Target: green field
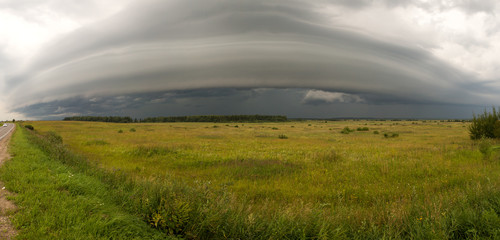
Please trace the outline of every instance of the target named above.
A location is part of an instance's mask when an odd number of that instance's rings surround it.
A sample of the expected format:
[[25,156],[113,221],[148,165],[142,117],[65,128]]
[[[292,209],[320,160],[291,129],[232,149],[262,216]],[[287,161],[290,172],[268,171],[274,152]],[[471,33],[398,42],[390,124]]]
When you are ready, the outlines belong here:
[[[33,126],[38,133],[56,132],[70,149],[112,175],[118,173],[136,181],[159,185],[166,181],[182,185],[184,190],[177,192],[168,199],[176,204],[169,204],[169,213],[156,212],[158,218],[168,219],[185,202],[190,206],[182,211],[191,216],[203,215],[203,211],[214,213],[223,209],[229,211],[220,216],[204,215],[206,225],[187,217],[180,230],[171,227],[165,232],[189,238],[239,238],[243,237],[268,238],[392,238],[450,238],[455,239],[475,237],[499,238],[500,233],[500,161],[495,154],[487,157],[479,151],[480,141],[469,140],[466,122],[425,121],[313,121],[274,123],[140,123],[126,124],[83,122],[49,122],[25,122]],[[206,190],[213,194],[202,194],[207,203],[202,209],[196,194]],[[235,220],[235,227],[226,222],[223,230],[214,225],[225,219]],[[145,216],[150,225],[160,228],[154,214]],[[346,127],[355,130],[347,134],[340,133]],[[160,205],[168,201],[161,197]],[[198,230],[205,227],[211,230]]]

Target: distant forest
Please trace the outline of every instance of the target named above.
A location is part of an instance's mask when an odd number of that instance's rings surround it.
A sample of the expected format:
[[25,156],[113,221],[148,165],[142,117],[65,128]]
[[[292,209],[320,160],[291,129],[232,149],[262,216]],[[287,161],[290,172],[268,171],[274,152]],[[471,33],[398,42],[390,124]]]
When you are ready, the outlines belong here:
[[105,122],[123,123],[142,122],[150,123],[157,122],[284,122],[288,120],[286,116],[274,115],[207,115],[203,116],[186,116],[164,117],[151,117],[143,119],[132,119],[131,117],[109,116],[80,116],[66,117],[62,120],[67,121],[82,121]]

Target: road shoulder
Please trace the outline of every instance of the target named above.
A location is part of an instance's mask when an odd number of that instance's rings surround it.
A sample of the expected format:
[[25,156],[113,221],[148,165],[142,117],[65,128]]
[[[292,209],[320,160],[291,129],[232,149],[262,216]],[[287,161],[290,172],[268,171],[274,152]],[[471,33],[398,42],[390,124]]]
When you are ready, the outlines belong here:
[[[17,234],[17,232],[11,223],[10,219],[10,215],[17,210],[15,205],[10,201],[8,199],[9,196],[12,196],[12,193],[8,192],[5,188],[2,182],[0,182],[0,239],[6,239],[4,240],[14,239]],[[11,158],[8,151],[8,145],[11,137],[14,131],[10,131],[9,135],[0,140],[0,167],[6,161]]]

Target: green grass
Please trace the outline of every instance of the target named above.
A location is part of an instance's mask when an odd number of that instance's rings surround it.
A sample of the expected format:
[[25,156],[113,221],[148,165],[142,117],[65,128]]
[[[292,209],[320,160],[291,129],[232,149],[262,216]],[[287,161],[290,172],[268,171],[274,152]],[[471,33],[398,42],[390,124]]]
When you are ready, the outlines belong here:
[[13,219],[13,223],[19,231],[18,239],[164,239],[163,234],[151,228],[139,217],[130,214],[124,211],[115,202],[112,195],[109,195],[109,187],[97,178],[83,173],[52,159],[38,148],[28,141],[25,130],[18,127],[11,141],[10,150],[13,157],[0,169],[0,177],[9,191],[15,193],[13,200],[19,208]]
[[[56,131],[71,150],[85,157],[92,164],[85,172],[104,171],[98,174],[111,188],[125,190],[107,192],[130,213],[142,217],[143,221],[167,233],[195,239],[214,239],[233,238],[248,239],[347,238],[372,239],[387,238],[406,239],[451,238],[498,238],[500,205],[500,159],[495,155],[485,158],[477,143],[469,139],[466,123],[445,123],[434,121],[409,122],[349,121],[337,122],[309,121],[285,123],[246,123],[236,128],[231,125],[207,123],[124,124],[69,122],[29,122],[41,133]],[[70,161],[62,154],[60,160],[70,166],[77,166],[84,160],[77,158]],[[384,134],[371,134],[361,131],[340,132],[346,127],[350,129],[367,128]],[[123,175],[124,179],[135,180],[135,184],[123,183],[105,175],[114,176]],[[397,137],[384,138],[386,134],[398,133]],[[120,129],[136,129],[119,133]],[[288,139],[280,139],[279,135],[286,135]]]

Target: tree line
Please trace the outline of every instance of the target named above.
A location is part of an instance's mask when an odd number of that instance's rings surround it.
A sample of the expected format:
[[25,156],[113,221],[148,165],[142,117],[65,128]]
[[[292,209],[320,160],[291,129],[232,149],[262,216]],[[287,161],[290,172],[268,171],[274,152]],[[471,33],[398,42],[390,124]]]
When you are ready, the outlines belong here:
[[84,121],[101,122],[105,122],[124,123],[129,123],[134,122],[131,117],[113,116],[74,116],[70,117],[66,117],[62,120],[67,121]]
[[62,120],[67,121],[83,121],[106,122],[122,123],[141,122],[151,123],[158,122],[284,122],[288,120],[286,116],[278,115],[202,115],[198,116],[183,116],[161,117],[150,117],[142,119],[132,119],[131,117],[109,116],[80,116],[66,117]]

